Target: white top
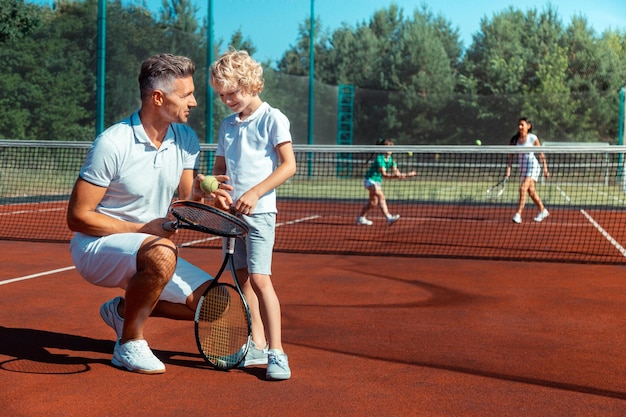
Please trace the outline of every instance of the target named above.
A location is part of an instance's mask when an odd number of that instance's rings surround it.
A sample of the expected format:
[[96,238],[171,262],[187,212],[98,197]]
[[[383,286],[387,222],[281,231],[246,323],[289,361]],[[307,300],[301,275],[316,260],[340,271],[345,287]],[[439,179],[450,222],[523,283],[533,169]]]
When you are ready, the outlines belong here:
[[196,133],[186,124],[171,124],[159,149],[155,147],[146,134],[137,111],[126,119],[110,127],[96,138],[80,171],[80,178],[95,185],[107,188],[104,196],[95,211],[122,220],[144,223],[167,215],[170,203],[178,188],[183,170],[197,169],[200,147]]
[[[224,156],[226,164],[226,172],[234,189],[231,193],[234,203],[238,200],[240,196],[269,176],[277,167],[280,161],[276,147],[282,143],[292,142],[289,119],[279,110],[274,108],[264,101],[256,111],[243,121],[237,114],[233,114],[224,119],[220,128],[216,156]],[[275,190],[271,190],[259,199],[254,209],[254,214],[277,212]]]
[[[541,169],[538,161],[533,152],[527,153],[518,153],[518,161],[520,170],[522,177],[529,176],[535,177],[534,173]],[[526,139],[524,143],[517,142],[515,146],[535,147],[538,140],[537,136],[531,133],[527,133]]]

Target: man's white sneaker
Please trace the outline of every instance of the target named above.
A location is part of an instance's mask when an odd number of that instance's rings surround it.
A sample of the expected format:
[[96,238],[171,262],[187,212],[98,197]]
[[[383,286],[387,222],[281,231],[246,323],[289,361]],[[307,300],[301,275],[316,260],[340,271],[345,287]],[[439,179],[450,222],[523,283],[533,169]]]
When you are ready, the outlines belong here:
[[361,216],[360,215],[357,219],[356,224],[359,225],[365,225],[369,226],[373,225],[373,222],[365,217]]
[[165,372],[165,366],[153,353],[150,349],[146,340],[132,340],[120,345],[119,340],[115,344],[114,352],[112,360],[112,364],[118,367],[126,369],[133,372],[148,374],[159,374]]
[[117,309],[120,302],[123,298],[118,296],[114,298],[103,304],[100,308],[100,314],[104,322],[115,331],[116,335],[116,341],[122,337],[123,324],[124,320],[118,313]]
[[523,223],[522,222],[522,219],[520,214],[518,213],[516,213],[512,219],[513,222],[519,224]]
[[547,209],[545,209],[539,213],[534,219],[535,222],[540,222],[542,221],[549,216],[549,213]]

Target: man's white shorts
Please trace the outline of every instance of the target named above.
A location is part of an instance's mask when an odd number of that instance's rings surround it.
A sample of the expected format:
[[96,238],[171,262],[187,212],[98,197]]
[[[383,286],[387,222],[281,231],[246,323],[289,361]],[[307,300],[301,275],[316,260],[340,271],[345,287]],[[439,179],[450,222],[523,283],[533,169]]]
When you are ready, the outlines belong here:
[[[130,278],[137,272],[136,263],[137,253],[142,243],[152,235],[140,233],[126,233],[97,237],[76,233],[70,243],[70,250],[72,258],[78,272],[89,282],[97,286],[127,288]],[[179,257],[175,273],[160,295],[160,300],[181,304],[185,304],[187,297],[202,284],[214,278],[209,274]]]

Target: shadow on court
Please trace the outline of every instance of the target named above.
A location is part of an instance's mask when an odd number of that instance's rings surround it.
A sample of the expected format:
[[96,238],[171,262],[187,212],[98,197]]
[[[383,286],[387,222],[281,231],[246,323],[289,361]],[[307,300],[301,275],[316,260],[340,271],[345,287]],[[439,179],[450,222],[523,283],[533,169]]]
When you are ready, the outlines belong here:
[[[216,372],[203,361],[195,346],[193,323],[151,318],[145,332],[151,347],[168,367],[164,375],[139,375],[117,369],[110,364],[114,334],[99,318],[98,306],[121,291],[94,287],[70,270],[0,286],[0,370],[5,388],[0,395],[4,416],[155,416],[252,414],[262,416],[558,416],[626,416],[626,357],[624,349],[624,307],[626,303],[626,281],[620,266],[411,258],[292,254],[276,253],[273,279],[282,304],[284,345],[294,374],[289,381],[266,382],[264,366]],[[0,242],[6,267],[0,274],[0,281],[30,275],[71,265],[66,244],[29,244],[28,250],[16,243]],[[218,249],[181,249],[182,257],[210,271],[215,271],[220,257]],[[19,257],[34,250],[42,254],[35,263]]]

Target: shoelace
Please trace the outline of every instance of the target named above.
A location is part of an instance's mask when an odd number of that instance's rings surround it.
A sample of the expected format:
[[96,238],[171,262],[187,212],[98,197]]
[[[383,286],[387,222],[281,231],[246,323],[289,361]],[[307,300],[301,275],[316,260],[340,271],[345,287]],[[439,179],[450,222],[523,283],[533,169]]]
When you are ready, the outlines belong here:
[[129,346],[128,345],[127,354],[141,357],[143,359],[152,359],[153,355],[151,354],[150,353],[147,343],[134,343]]
[[268,363],[271,364],[275,364],[281,367],[285,366],[284,365],[284,361],[282,357],[278,355],[269,355],[268,359]]

